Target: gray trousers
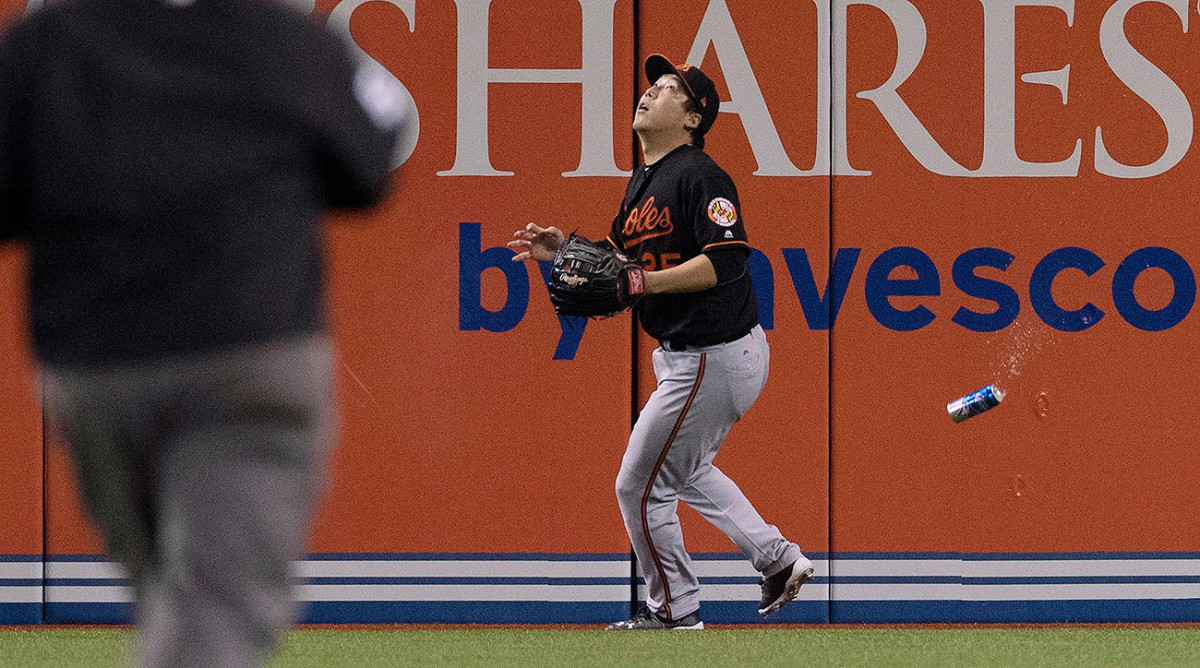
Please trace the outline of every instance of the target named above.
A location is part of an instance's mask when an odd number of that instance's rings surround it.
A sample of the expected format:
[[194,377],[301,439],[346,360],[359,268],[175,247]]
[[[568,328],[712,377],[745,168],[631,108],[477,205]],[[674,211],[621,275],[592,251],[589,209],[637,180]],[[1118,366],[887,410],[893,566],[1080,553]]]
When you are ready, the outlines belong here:
[[66,441],[75,460],[83,503],[102,533],[108,550],[126,566],[137,593],[135,664],[141,668],[239,668],[264,665],[295,613],[287,567],[301,556],[318,496],[326,484],[328,454],[335,432],[331,344],[325,335],[307,335],[294,339],[258,344],[213,354],[87,370],[43,368],[48,419]]
[[684,543],[676,508],[680,499],[727,535],[760,572],[769,577],[801,557],[800,547],[787,541],[775,526],[766,523],[735,483],[712,463],[731,426],[747,412],[767,382],[770,352],[763,330],[757,326],[749,335],[730,343],[676,352],[656,348],[652,358],[658,385],[646,403],[631,434],[616,483],[617,495],[625,525],[647,587],[647,607],[665,617],[679,619],[700,608],[699,585]]

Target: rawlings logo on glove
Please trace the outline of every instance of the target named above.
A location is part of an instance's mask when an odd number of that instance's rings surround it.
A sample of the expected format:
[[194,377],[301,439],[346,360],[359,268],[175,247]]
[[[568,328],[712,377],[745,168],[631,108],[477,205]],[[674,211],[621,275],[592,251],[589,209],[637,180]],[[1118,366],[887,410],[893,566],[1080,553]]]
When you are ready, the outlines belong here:
[[632,307],[644,294],[644,273],[641,266],[616,251],[606,242],[594,242],[574,233],[561,244],[555,257],[549,284],[550,299],[558,315],[602,317],[614,315]]
[[590,280],[587,277],[574,275],[563,275],[561,278],[562,282],[573,288],[586,283]]

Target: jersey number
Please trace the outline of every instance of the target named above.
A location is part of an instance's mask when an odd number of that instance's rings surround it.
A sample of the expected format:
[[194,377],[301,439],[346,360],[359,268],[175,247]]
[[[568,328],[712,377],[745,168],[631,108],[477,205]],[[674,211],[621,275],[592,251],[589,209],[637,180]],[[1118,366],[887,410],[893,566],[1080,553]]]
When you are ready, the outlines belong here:
[[667,253],[655,254],[648,251],[641,255],[641,262],[645,270],[652,271],[671,268],[679,265],[681,256],[680,253]]

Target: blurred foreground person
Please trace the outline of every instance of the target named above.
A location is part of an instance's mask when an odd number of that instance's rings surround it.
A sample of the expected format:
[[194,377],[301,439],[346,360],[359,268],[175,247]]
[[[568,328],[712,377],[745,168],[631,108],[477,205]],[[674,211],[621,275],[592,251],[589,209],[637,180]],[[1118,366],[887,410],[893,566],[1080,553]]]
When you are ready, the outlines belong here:
[[70,446],[86,508],[137,588],[135,665],[162,668],[262,666],[293,616],[288,564],[301,556],[336,430],[331,347],[325,318],[320,217],[327,208],[369,208],[386,194],[403,106],[398,85],[375,66],[357,65],[340,39],[293,10],[267,0],[66,0],[48,5],[9,26],[0,40],[0,237],[29,244],[32,334],[50,422]]

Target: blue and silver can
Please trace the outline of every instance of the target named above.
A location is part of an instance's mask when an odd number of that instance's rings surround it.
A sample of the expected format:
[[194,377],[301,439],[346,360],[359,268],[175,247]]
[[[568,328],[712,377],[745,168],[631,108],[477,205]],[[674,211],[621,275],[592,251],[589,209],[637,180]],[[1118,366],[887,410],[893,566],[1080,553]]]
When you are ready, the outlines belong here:
[[947,410],[951,419],[957,423],[984,412],[996,406],[1003,400],[1005,393],[993,384],[954,400],[947,404]]

